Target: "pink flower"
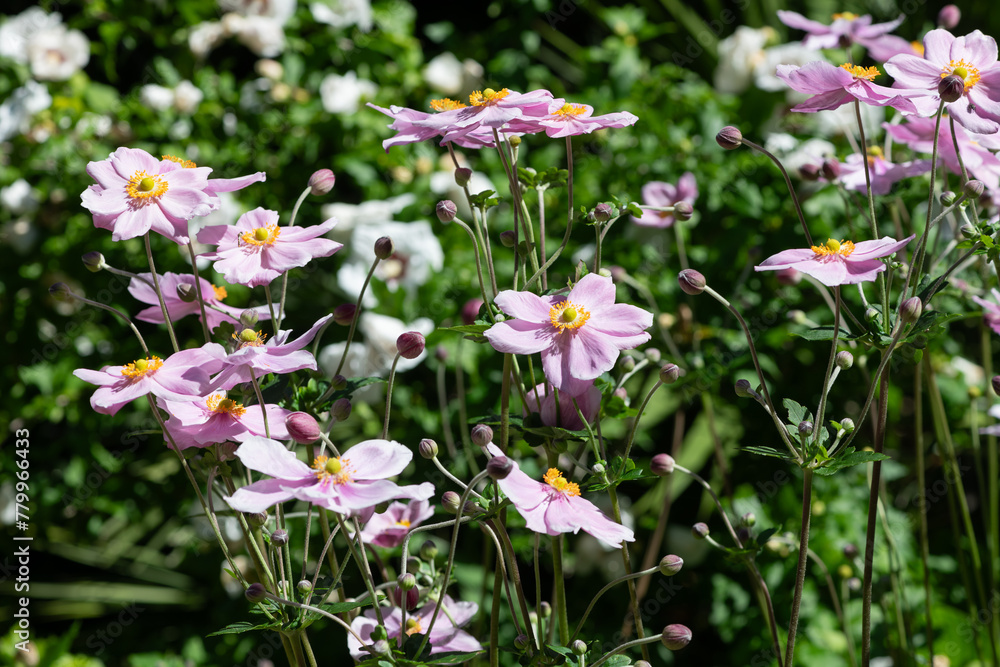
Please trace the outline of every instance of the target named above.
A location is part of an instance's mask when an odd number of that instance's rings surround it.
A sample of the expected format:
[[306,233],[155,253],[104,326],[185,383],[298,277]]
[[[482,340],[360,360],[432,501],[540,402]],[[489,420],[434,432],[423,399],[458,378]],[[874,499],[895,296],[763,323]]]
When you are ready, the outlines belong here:
[[304,228],[295,226],[278,227],[278,212],[258,208],[241,216],[235,225],[216,225],[203,228],[197,236],[199,242],[219,246],[215,252],[206,253],[200,256],[216,261],[215,269],[224,275],[227,282],[252,286],[266,285],[290,269],[304,266],[313,258],[330,256],[341,248],[342,244],[319,237],[332,229],[336,223],[336,219],[331,219],[322,224]]
[[[247,187],[253,183],[266,181],[266,172],[258,172],[245,176],[229,179],[207,179],[204,191],[213,196],[220,192],[232,192]],[[170,155],[164,155],[162,169],[164,173],[181,169],[187,169],[198,168],[194,162]]]
[[896,86],[920,90],[920,96],[911,98],[919,107],[920,115],[929,116],[936,112],[940,102],[938,87],[942,78],[951,75],[959,76],[964,82],[964,91],[959,99],[945,105],[949,114],[969,131],[984,134],[995,134],[1000,128],[1000,69],[997,65],[998,51],[996,41],[977,30],[958,39],[946,30],[936,29],[928,32],[924,38],[924,58],[906,54],[896,55],[885,64],[885,70],[896,79]]
[[577,412],[577,405],[589,424],[592,423],[600,410],[602,395],[599,389],[591,382],[588,388],[579,395],[574,397],[564,393],[560,394],[557,408],[556,394],[547,383],[540,384],[527,393],[528,409],[532,412],[540,413],[542,423],[547,426],[558,427],[570,430],[583,430],[585,426]]
[[791,111],[812,112],[835,109],[856,99],[867,104],[877,106],[890,106],[904,113],[917,113],[917,107],[907,97],[912,91],[889,88],[871,82],[879,74],[877,68],[845,64],[838,67],[826,62],[816,61],[800,67],[792,65],[778,65],[775,76],[787,83],[793,90],[814,96],[794,107]]
[[972,297],[973,301],[983,308],[983,316],[986,323],[995,333],[1000,334],[1000,291],[994,288],[990,291],[994,301],[990,301],[976,296]]
[[[995,190],[1000,187],[1000,159],[992,152],[1000,148],[1000,133],[992,135],[972,134],[959,125],[955,125],[955,133],[967,171],[976,179],[983,181],[988,189]],[[923,118],[910,116],[904,123],[899,124],[883,123],[887,133],[896,141],[904,144],[914,151],[932,155],[935,123],[934,118]],[[961,175],[962,170],[951,134],[950,123],[942,122],[939,128],[938,155],[953,173]]]
[[[871,147],[868,152],[869,174],[873,195],[887,195],[895,183],[906,178],[923,174],[930,171],[931,164],[929,160],[917,160],[897,164],[888,162],[882,155],[881,150],[877,147]],[[867,185],[864,166],[864,158],[859,154],[852,154],[842,163],[839,179],[845,188],[863,193],[867,193]]]
[[[446,594],[442,601],[442,610],[438,613],[428,640],[431,647],[430,654],[453,652],[469,653],[482,650],[482,644],[471,635],[460,628],[471,620],[479,609],[475,602],[457,602]],[[418,611],[408,614],[405,630],[402,626],[402,610],[397,607],[387,614],[383,612],[386,633],[390,637],[398,637],[404,632],[409,635],[426,633],[436,610],[436,597]],[[351,627],[367,644],[374,643],[371,636],[378,623],[374,610],[370,609],[353,620]],[[347,638],[349,651],[354,659],[362,660],[371,656],[350,633]]]
[[[398,132],[395,136],[382,142],[386,152],[392,146],[417,142],[440,136],[442,132],[439,128],[427,125],[419,125],[416,121],[423,121],[435,116],[435,114],[393,105],[388,110],[367,102],[368,106],[392,118],[394,122],[387,127]],[[485,147],[493,147],[495,143],[491,127],[479,128],[461,136],[453,136],[448,139],[460,147],[479,149]],[[465,108],[464,104],[446,98],[432,101],[431,106],[437,112]],[[441,144],[447,143],[443,140]]]
[[434,508],[425,500],[416,500],[406,504],[394,502],[388,507],[386,511],[372,516],[362,529],[361,536],[364,543],[387,548],[393,548],[400,545],[409,531],[428,519],[434,514]]
[[87,173],[98,182],[82,192],[82,205],[92,213],[95,226],[111,230],[115,241],[139,237],[152,230],[180,244],[187,244],[187,221],[194,217],[208,214],[219,204],[205,190],[210,168],[177,169],[173,162],[158,160],[141,149],[119,148],[105,160],[88,164]]
[[210,387],[209,375],[221,367],[221,360],[225,355],[224,349],[216,343],[210,343],[200,348],[180,351],[163,360],[155,355],[137,360],[124,366],[106,366],[99,371],[80,369],[74,370],[74,375],[85,381],[99,386],[91,398],[91,406],[99,413],[113,415],[124,405],[149,393],[160,398],[181,401],[188,401],[205,395]]
[[[611,520],[592,503],[582,498],[578,485],[565,479],[560,471],[551,467],[543,477],[544,482],[535,481],[520,469],[516,462],[512,461],[513,468],[505,479],[496,480],[499,486],[525,520],[527,528],[535,532],[553,535],[570,532],[576,533],[582,530],[612,547],[619,548],[623,541],[634,541],[633,531]],[[501,456],[503,452],[492,443],[486,446],[492,457]]]
[[550,100],[546,114],[538,116],[524,116],[511,120],[507,125],[504,131],[527,133],[545,132],[550,138],[557,138],[587,134],[602,128],[619,128],[633,125],[639,118],[628,112],[617,112],[593,117],[593,107],[583,104],[569,104],[564,99],[558,98]]
[[[642,196],[643,204],[651,206],[664,207],[672,206],[681,201],[694,205],[699,193],[695,177],[692,172],[685,172],[678,180],[676,186],[665,182],[657,181],[646,183],[642,189]],[[632,221],[641,226],[664,228],[670,228],[674,221],[674,214],[669,212],[644,210],[642,216],[638,218],[632,217]]]
[[874,280],[877,274],[885,270],[886,264],[879,259],[891,255],[906,246],[916,236],[912,235],[900,242],[888,237],[875,241],[863,241],[856,244],[850,241],[837,241],[831,238],[824,245],[811,247],[811,249],[792,249],[781,252],[768,258],[755,267],[755,271],[777,270],[793,268],[812,276],[828,287]]
[[[201,310],[196,298],[190,302],[182,300],[177,293],[177,288],[182,285],[194,286],[194,276],[190,274],[179,274],[168,272],[159,276],[160,286],[171,322],[189,315],[197,315],[201,320]],[[240,315],[247,309],[230,306],[222,302],[228,295],[225,287],[217,287],[200,277],[201,290],[205,303],[205,310],[210,331],[225,321],[239,326]],[[152,287],[142,280],[132,278],[128,288],[130,294],[139,301],[152,306],[137,313],[136,319],[147,322],[164,323],[164,318],[156,294]],[[256,313],[259,320],[270,320],[269,308],[265,305],[248,309]],[[142,273],[139,277],[151,281],[151,273]]]
[[808,48],[817,49],[842,48],[854,43],[864,46],[874,60],[884,61],[899,53],[912,53],[912,47],[904,38],[887,34],[902,23],[905,17],[901,15],[894,21],[876,24],[871,23],[872,19],[870,15],[859,16],[849,12],[833,14],[833,23],[829,25],[810,20],[795,12],[778,10],[777,15],[780,20],[790,27],[802,30],[808,33],[802,44]]
[[651,335],[644,331],[652,325],[652,314],[635,306],[615,303],[615,288],[611,278],[589,273],[581,279],[566,296],[554,295],[541,297],[529,292],[503,291],[496,296],[495,303],[506,313],[514,318],[496,324],[484,333],[493,348],[502,353],[527,354],[540,353],[545,374],[551,385],[574,397],[587,390],[590,381],[612,368],[621,350],[631,349],[648,341]]
[[[183,401],[161,400],[158,404],[172,416],[164,423],[178,450],[190,447],[204,447],[227,441],[241,442],[252,436],[266,436],[260,405],[246,406],[226,397],[225,392],[216,392],[204,399]],[[268,428],[272,438],[284,440],[290,438],[284,420],[292,412],[269,403],[265,407],[268,417]]]
[[469,106],[463,106],[432,115],[425,119],[414,121],[414,125],[436,129],[442,136],[442,142],[450,141],[479,129],[494,130],[503,128],[512,120],[526,116],[543,116],[547,114],[552,95],[546,90],[538,90],[523,94],[507,89],[496,90],[488,88],[482,91],[476,91],[469,96]]
[[401,473],[412,460],[412,452],[398,442],[382,440],[367,440],[351,447],[340,457],[317,456],[311,467],[298,460],[294,454],[275,440],[251,436],[237,449],[236,455],[246,467],[272,477],[240,488],[232,496],[224,498],[234,510],[245,512],[260,512],[274,505],[295,498],[341,514],[355,515],[362,513],[380,503],[396,499],[426,500],[434,494],[434,487],[430,482],[402,487],[387,479]]
[[280,330],[278,336],[267,340],[266,334],[246,328],[234,335],[236,349],[222,360],[223,369],[213,380],[214,387],[222,389],[230,389],[237,384],[252,381],[253,377],[260,378],[269,373],[288,373],[302,369],[317,370],[316,360],[311,352],[302,349],[314,338],[319,330],[333,318],[332,313],[319,320],[304,334],[294,341],[287,342],[291,334],[291,330]]

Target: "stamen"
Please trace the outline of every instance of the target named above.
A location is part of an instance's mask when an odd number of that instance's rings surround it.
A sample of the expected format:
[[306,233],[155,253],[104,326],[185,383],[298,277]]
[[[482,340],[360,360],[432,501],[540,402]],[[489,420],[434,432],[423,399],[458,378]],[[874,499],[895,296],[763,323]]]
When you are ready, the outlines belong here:
[[858,79],[864,79],[870,81],[874,80],[880,73],[877,67],[864,67],[847,63],[843,63],[840,67]]
[[552,115],[569,116],[575,116],[580,115],[586,112],[586,107],[582,105],[575,105],[568,103],[566,103]]
[[576,330],[585,324],[590,318],[589,312],[579,305],[567,301],[563,301],[550,308],[550,320],[552,325],[558,329],[560,334],[567,329]]
[[317,456],[314,460],[312,467],[319,482],[324,485],[335,484],[340,485],[352,482],[351,473],[353,472],[348,459],[341,457],[337,457]]
[[568,496],[580,496],[581,492],[577,483],[567,481],[559,470],[555,468],[550,468],[543,477],[543,481],[550,485],[558,491]]
[[438,112],[452,110],[466,107],[467,105],[461,102],[447,98],[443,98],[441,99],[435,99],[431,101],[430,106],[433,110]]
[[957,76],[963,80],[966,92],[978,83],[981,77],[980,70],[963,59],[958,61],[953,60],[948,63],[942,71],[941,78],[953,75]]
[[225,286],[218,286],[212,285],[216,300],[220,301],[225,299],[228,295],[227,290]]
[[511,92],[505,88],[498,91],[491,88],[487,88],[482,91],[475,91],[469,97],[470,105],[480,107],[494,104],[500,100],[508,96]]
[[839,13],[834,13],[832,16],[833,20],[846,19],[844,20],[852,21],[858,18],[858,15],[851,12],[843,12]]
[[269,246],[273,245],[277,240],[280,235],[281,231],[277,225],[272,225],[265,227],[259,227],[243,233],[240,237],[243,243],[256,247]]
[[211,411],[218,414],[229,414],[235,418],[242,417],[246,410],[243,405],[233,400],[226,397],[222,394],[214,394],[207,399],[206,404]]
[[844,240],[838,241],[834,239],[830,238],[823,246],[811,246],[812,251],[819,257],[838,255],[845,257],[849,256],[853,253],[855,246],[853,242]]
[[169,186],[167,182],[158,175],[148,176],[144,170],[139,170],[134,173],[126,186],[126,190],[127,194],[132,201],[133,205],[144,205],[151,200],[154,200],[167,192]]
[[122,376],[135,380],[148,374],[152,374],[163,365],[163,361],[155,355],[151,357],[139,359],[124,366],[121,372]]
[[404,519],[400,519],[402,520],[397,521],[395,525],[404,527],[409,528],[411,524],[410,520]]
[[184,168],[196,168],[197,164],[192,161],[181,158],[176,156],[170,155],[162,155],[161,159],[173,162],[180,164]]
[[422,627],[419,620],[413,617],[407,619],[405,632],[407,636],[412,636],[413,634],[422,633]]
[[254,331],[248,328],[246,328],[238,333],[232,334],[233,340],[237,341],[238,347],[241,349],[245,347],[255,347],[263,345],[267,335],[260,331]]

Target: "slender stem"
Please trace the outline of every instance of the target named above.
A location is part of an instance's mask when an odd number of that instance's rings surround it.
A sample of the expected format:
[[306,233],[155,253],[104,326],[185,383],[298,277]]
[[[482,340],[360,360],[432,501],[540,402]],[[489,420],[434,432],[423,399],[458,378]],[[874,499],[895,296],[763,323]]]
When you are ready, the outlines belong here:
[[[475,232],[464,222],[457,217],[452,220],[465,230],[473,244],[475,249],[474,256],[479,284],[484,302],[491,303],[492,299],[491,294],[496,294],[496,290],[494,287],[492,292],[487,291],[482,271],[481,252],[480,242]],[[495,319],[491,310],[487,309],[491,319]]]
[[785,652],[785,667],[792,667],[794,660],[794,649],[797,630],[800,606],[807,565],[808,546],[810,531],[812,484],[813,470],[806,468],[803,472],[803,494],[798,563],[788,635]]
[[512,354],[504,353],[502,384],[501,406],[500,446],[503,452],[507,452],[509,444],[510,420],[510,395],[511,373]]
[[[546,187],[536,187],[536,192],[538,199],[539,221],[539,241],[540,257],[543,263],[546,261],[546,234],[545,201],[544,199]],[[548,288],[547,271],[543,269],[541,280],[541,288],[544,293]]]
[[678,255],[682,270],[688,269],[689,267],[683,236],[683,231],[679,219],[675,218],[673,227],[674,229]]
[[645,409],[656,390],[664,383],[658,379],[654,385],[646,395],[635,416],[632,420],[632,422],[626,442],[624,453],[622,459],[622,470],[615,473],[619,476],[624,473],[625,460],[627,462],[632,447],[640,419]]
[[816,444],[822,444],[821,435],[826,432],[824,418],[825,411],[828,395],[833,383],[835,362],[838,350],[840,328],[841,300],[841,290],[839,285],[834,288],[835,294],[834,323],[832,343],[832,347],[825,376],[826,380],[822,389],[819,406],[816,413],[816,420],[814,430]]
[[918,511],[920,518],[920,544],[925,598],[926,632],[928,651],[928,665],[934,665],[932,603],[929,562],[929,548],[928,537],[926,485],[925,472],[923,427],[923,389],[922,382],[923,364],[918,363],[915,368],[914,387],[915,427],[914,433],[916,456],[918,499]]
[[926,224],[917,249],[914,255],[913,265],[908,273],[902,294],[905,298],[906,287],[910,284],[908,283],[913,276],[913,295],[915,295],[919,285],[919,274],[922,270],[926,241],[932,226],[931,218],[933,210],[934,196],[934,189],[937,172],[937,165],[940,131],[940,124],[945,102],[941,100],[936,116],[932,152],[931,173],[927,207]]
[[577,638],[585,622],[598,600],[602,597],[604,593],[620,583],[657,573],[660,567],[656,566],[647,569],[624,575],[615,579],[604,586],[592,599],[584,613],[580,619],[574,632],[570,639],[571,642]]
[[558,619],[559,631],[559,641],[562,646],[569,646],[569,627],[566,598],[564,572],[562,567],[563,559],[563,535],[552,536],[553,552],[553,566],[556,590],[555,591],[556,614]]
[[530,288],[536,280],[546,273],[547,269],[555,262],[567,245],[571,234],[574,212],[573,213],[574,185],[574,175],[572,145],[571,138],[566,136],[567,162],[568,177],[567,182],[568,199],[567,214],[567,223],[565,232],[561,243],[554,252],[543,264],[535,274],[525,282],[523,289],[526,290]]
[[637,645],[644,647],[649,644],[658,641],[662,640],[662,633],[654,636],[633,640],[620,645],[610,651],[592,664],[591,667],[598,667],[613,656]]
[[[358,528],[353,537],[348,534],[343,519],[339,513],[334,512],[337,521],[342,533],[345,535],[348,546],[353,557],[357,563],[373,605],[379,625],[384,626],[384,620],[381,608],[375,590],[370,568],[367,558],[364,554],[365,550],[363,542],[361,538],[361,532]],[[357,545],[353,542],[357,539]]]
[[189,239],[187,246],[192,265],[194,280],[194,284],[201,313],[201,321],[203,332],[206,342],[210,342],[211,340],[208,324],[203,294],[195,250],[192,243]]
[[[871,652],[871,617],[872,583],[876,524],[881,468],[881,460],[872,463],[872,479],[870,489],[864,565],[864,573],[862,595],[862,667],[869,667]],[[877,376],[879,387],[879,401],[874,442],[874,452],[883,453],[886,415],[888,404],[888,390],[889,368],[883,363]],[[891,346],[883,354],[883,362],[892,350]],[[861,428],[855,428],[856,433]]]
[[383,440],[388,438],[389,420],[390,421],[392,393],[397,365],[401,355],[397,352],[393,360],[388,376],[387,382],[385,410],[382,434],[381,436]]
[[[632,608],[631,612],[634,620],[637,637],[641,639],[646,636],[638,603],[634,579],[628,579],[627,584]],[[611,501],[614,519],[618,524],[622,523],[619,499],[614,485],[609,485],[607,490]],[[632,574],[628,542],[623,541],[621,545],[621,551],[624,568],[626,575]],[[648,647],[643,644],[642,649],[643,659],[649,661]]]
[[174,352],[178,352],[179,348],[176,337],[162,293],[159,282],[159,278],[156,271],[151,248],[149,232],[144,235],[145,248],[148,262],[150,269],[155,292],[158,299]]
[[280,324],[274,310],[274,304],[271,293],[269,284],[264,284],[264,291],[268,306],[274,336],[278,336]]
[[150,356],[148,348],[141,334],[135,325],[128,316],[111,306],[85,298],[70,291],[67,291],[66,296],[80,301],[87,304],[112,313],[116,315],[124,321],[130,328],[136,336],[146,358]]
[[759,145],[743,137],[742,143],[768,157],[780,170],[784,178],[787,187],[791,195],[794,206],[805,236],[808,245],[812,245],[813,243],[794,187],[787,172],[780,161],[772,154]]

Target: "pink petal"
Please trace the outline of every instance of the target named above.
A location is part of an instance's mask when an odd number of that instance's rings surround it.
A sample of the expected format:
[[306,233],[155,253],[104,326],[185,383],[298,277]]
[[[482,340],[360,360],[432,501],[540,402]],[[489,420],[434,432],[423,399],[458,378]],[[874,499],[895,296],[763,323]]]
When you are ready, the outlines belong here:
[[940,80],[941,68],[925,59],[912,55],[902,54],[892,57],[884,66],[885,71],[894,78],[897,86],[903,88],[932,89],[936,92],[937,85]]
[[951,33],[943,29],[934,29],[925,34],[923,41],[924,47],[924,58],[930,63],[940,68],[947,64],[952,58],[952,47],[956,39]]
[[778,253],[766,259],[759,265],[754,268],[758,271],[765,270],[776,270],[791,267],[800,262],[815,258],[815,253],[810,249],[790,249]]
[[615,300],[615,287],[611,278],[593,274],[589,274],[578,280],[565,299],[592,312],[597,311],[606,306],[614,304]]
[[552,339],[556,334],[556,330],[548,320],[544,324],[518,319],[499,322],[483,333],[494,349],[502,353],[525,354],[531,354],[541,352],[552,346]]
[[550,309],[561,300],[561,297],[540,297],[530,292],[506,290],[499,293],[495,298],[495,303],[503,312],[512,317],[529,322],[542,323],[550,323]]
[[287,450],[277,441],[257,436],[253,436],[244,441],[236,451],[236,455],[246,467],[273,477],[285,480],[299,480],[307,478],[315,482],[314,471],[306,464],[298,460],[293,452]]
[[[964,42],[961,57],[982,71],[989,69],[997,62],[998,53],[997,44],[994,38],[985,35],[978,29],[960,38]],[[951,58],[956,59],[955,54]]]
[[249,513],[257,513],[262,512],[276,504],[294,498],[294,490],[298,485],[313,482],[306,480],[301,480],[290,484],[286,479],[268,479],[259,481],[247,486],[239,488],[231,497],[224,497],[224,499],[234,510]]
[[266,172],[257,172],[257,173],[241,177],[230,179],[209,179],[204,191],[212,194],[220,192],[230,192],[244,188],[254,183],[266,181]]
[[[831,259],[823,261],[809,261],[798,264],[795,268],[802,272],[812,276],[825,285],[830,286],[834,286],[852,282],[846,279],[848,273],[846,264],[841,257],[837,256]],[[883,268],[885,266],[879,263]]]
[[385,479],[400,474],[412,460],[412,451],[398,442],[383,440],[367,440],[355,445],[343,453],[343,458],[349,460],[352,471],[352,478],[359,480],[372,480]]

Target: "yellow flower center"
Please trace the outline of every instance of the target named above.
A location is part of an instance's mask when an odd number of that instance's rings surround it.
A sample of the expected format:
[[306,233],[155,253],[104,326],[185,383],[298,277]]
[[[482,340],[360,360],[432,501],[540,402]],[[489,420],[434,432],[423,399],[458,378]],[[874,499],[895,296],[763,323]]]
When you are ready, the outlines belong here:
[[855,246],[853,242],[844,240],[838,241],[831,238],[823,245],[819,246],[811,246],[812,251],[819,257],[838,255],[845,257],[849,256],[853,253]]
[[243,233],[240,237],[243,243],[256,247],[269,246],[273,245],[280,235],[280,228],[276,225],[270,225],[266,227],[260,227]]
[[482,91],[475,91],[469,97],[470,105],[479,107],[493,105],[510,94],[509,90],[505,88],[498,91],[491,88],[487,88]]
[[242,417],[246,410],[243,405],[220,394],[214,394],[207,399],[206,404],[211,411],[218,414],[228,414],[235,418]]
[[550,468],[543,477],[543,481],[562,493],[569,496],[580,496],[581,494],[578,484],[573,482],[569,482],[564,478],[562,473],[557,468]]
[[216,300],[220,301],[224,299],[228,296],[227,290],[225,286],[218,286],[212,285]]
[[441,99],[435,99],[431,101],[430,105],[433,110],[438,112],[452,110],[466,107],[467,105],[461,102],[447,98],[443,98]]
[[397,521],[395,525],[404,527],[409,528],[411,524],[410,520],[404,519],[400,519],[402,520]]
[[263,345],[267,335],[262,333],[262,331],[254,331],[248,327],[237,333],[232,334],[232,338],[239,344],[239,348],[250,347],[255,347]]
[[550,308],[550,320],[553,326],[559,329],[559,334],[568,329],[577,329],[584,325],[590,318],[590,314],[585,309],[578,305],[567,301],[563,301]]
[[858,15],[851,12],[843,12],[839,13],[834,13],[832,16],[833,20],[846,19],[844,20],[852,21],[858,18]]
[[342,457],[337,457],[317,456],[314,460],[312,467],[319,482],[326,485],[333,484],[339,485],[348,483],[352,481],[351,476],[352,469],[349,464],[349,460]]
[[566,116],[575,116],[580,115],[586,112],[586,107],[579,105],[575,105],[568,103],[566,103],[552,115]]
[[975,67],[963,59],[957,61],[953,60],[949,62],[942,71],[941,78],[953,75],[957,76],[963,80],[965,91],[968,91],[978,83],[981,77],[979,70]]
[[139,170],[134,173],[126,186],[126,191],[133,204],[143,205],[161,196],[167,192],[168,188],[168,183],[158,175],[151,176],[147,175],[145,171]]
[[154,355],[153,357],[139,359],[124,366],[121,372],[122,376],[135,380],[152,373],[159,369],[163,365],[163,361]]
[[412,636],[413,634],[422,633],[422,627],[419,620],[413,617],[407,619],[405,632],[407,636]]
[[840,67],[858,79],[864,79],[870,81],[874,80],[880,73],[876,67],[864,67],[847,63],[840,65]]
[[176,156],[170,155],[162,155],[161,159],[173,162],[180,164],[184,168],[194,168],[198,165],[192,161],[181,158]]

